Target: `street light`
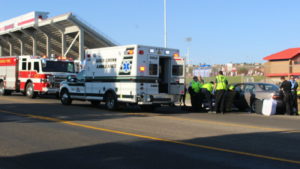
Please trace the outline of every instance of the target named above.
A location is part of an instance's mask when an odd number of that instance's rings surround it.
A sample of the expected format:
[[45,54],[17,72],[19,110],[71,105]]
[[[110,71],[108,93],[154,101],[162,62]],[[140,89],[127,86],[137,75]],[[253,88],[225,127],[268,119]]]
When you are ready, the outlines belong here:
[[167,47],[167,8],[166,5],[167,7],[167,2],[166,1],[168,0],[164,0],[164,45],[166,49]]
[[188,37],[185,39],[188,44],[186,57],[186,61],[187,65],[189,64],[190,52],[190,42],[192,41],[192,37]]

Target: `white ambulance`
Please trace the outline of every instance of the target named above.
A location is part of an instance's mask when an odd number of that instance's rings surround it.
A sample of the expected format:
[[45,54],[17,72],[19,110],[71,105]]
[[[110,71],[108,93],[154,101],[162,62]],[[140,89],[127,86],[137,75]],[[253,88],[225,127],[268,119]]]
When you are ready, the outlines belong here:
[[135,45],[90,49],[86,50],[85,57],[82,64],[83,70],[75,77],[61,83],[60,94],[62,104],[67,105],[71,104],[73,100],[81,100],[88,101],[97,106],[102,100],[105,104],[107,109],[115,109],[119,104],[123,103],[136,104],[144,108],[149,110],[157,106],[165,104],[173,104],[178,101],[184,90],[184,59],[179,56],[179,50],[166,48]]

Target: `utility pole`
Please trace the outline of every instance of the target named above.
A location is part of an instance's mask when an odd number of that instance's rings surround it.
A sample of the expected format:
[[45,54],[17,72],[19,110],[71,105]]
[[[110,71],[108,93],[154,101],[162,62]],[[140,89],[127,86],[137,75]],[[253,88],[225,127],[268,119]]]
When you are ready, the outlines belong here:
[[164,0],[164,47],[167,48],[167,8],[166,5],[167,7],[167,2],[166,1],[168,0]]

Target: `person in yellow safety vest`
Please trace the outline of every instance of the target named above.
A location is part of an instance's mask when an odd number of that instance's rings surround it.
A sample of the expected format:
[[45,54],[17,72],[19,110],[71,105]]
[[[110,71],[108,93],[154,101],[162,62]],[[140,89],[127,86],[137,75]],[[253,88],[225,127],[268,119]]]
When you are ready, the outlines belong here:
[[212,94],[214,87],[214,82],[212,81],[208,83],[205,83],[202,87],[201,92],[204,96],[208,104],[209,110],[210,112],[213,111],[212,102]]
[[235,90],[234,89],[234,85],[230,85],[228,89],[231,91]]
[[220,113],[224,114],[225,112],[225,96],[227,88],[228,82],[226,77],[224,76],[222,71],[219,71],[218,75],[216,76],[215,83],[214,87],[216,92],[216,98],[215,105],[216,113]]
[[[202,103],[201,102],[201,96],[200,94],[201,84],[196,76],[194,76],[192,81],[191,82],[188,90],[190,94],[191,98],[192,110],[195,111],[199,111],[201,108]],[[200,105],[199,103],[200,101]]]

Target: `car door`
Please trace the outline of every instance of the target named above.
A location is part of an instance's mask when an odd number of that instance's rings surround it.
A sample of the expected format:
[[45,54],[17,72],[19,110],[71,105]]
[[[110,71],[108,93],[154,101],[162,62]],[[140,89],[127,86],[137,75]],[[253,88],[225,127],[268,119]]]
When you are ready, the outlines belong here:
[[244,110],[248,107],[245,97],[245,84],[241,83],[240,84],[236,84],[234,88],[234,89],[236,93],[234,101],[235,108],[236,107],[240,110]]
[[68,82],[69,87],[70,85],[70,91],[71,89],[70,94],[71,98],[77,99],[81,99],[85,100],[86,95],[85,92],[86,94],[85,79],[85,70],[82,71],[75,76],[77,77],[73,80]]
[[250,107],[250,105],[251,105],[254,98],[255,98],[255,94],[256,90],[255,88],[255,84],[246,84],[244,90],[244,95],[245,101],[246,101],[248,106]]

